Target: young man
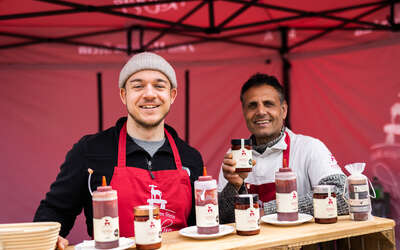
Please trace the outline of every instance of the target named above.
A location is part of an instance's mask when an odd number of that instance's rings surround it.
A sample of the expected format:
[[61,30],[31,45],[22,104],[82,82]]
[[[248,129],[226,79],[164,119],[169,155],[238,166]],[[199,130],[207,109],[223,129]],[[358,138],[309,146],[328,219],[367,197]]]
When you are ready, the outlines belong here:
[[219,177],[218,188],[220,193],[219,202],[221,223],[234,222],[234,196],[239,193],[257,193],[264,206],[264,214],[276,213],[275,190],[275,174],[283,165],[283,161],[287,162],[288,167],[296,174],[299,202],[299,212],[313,214],[312,187],[316,185],[335,185],[337,189],[338,214],[348,214],[347,203],[343,200],[342,195],[346,177],[341,170],[332,154],[320,140],[307,136],[296,134],[284,126],[288,108],[285,98],[284,89],[275,77],[264,74],[255,74],[242,86],[240,98],[246,124],[251,134],[251,139],[253,146],[252,154],[256,164],[253,167],[252,172],[235,174],[235,162],[230,151],[225,155]]
[[120,97],[127,110],[127,118],[122,118],[118,120],[115,126],[97,134],[84,136],[68,153],[55,182],[51,186],[49,191],[37,210],[33,221],[59,221],[62,225],[58,244],[59,248],[64,248],[69,243],[64,238],[70,231],[78,214],[84,209],[88,233],[91,237],[93,233],[93,223],[92,202],[88,187],[88,168],[94,170],[91,183],[91,189],[95,190],[101,183],[102,176],[106,177],[107,181],[118,193],[118,200],[120,235],[125,237],[134,236],[133,219],[133,206],[148,204],[150,199],[156,205],[160,206],[160,213],[164,232],[178,229],[195,224],[193,190],[193,183],[202,173],[203,162],[200,153],[180,139],[173,128],[165,124],[165,119],[177,95],[177,84],[175,72],[171,65],[161,57],[153,53],[144,52],[133,56],[125,65],[120,73],[119,79]]

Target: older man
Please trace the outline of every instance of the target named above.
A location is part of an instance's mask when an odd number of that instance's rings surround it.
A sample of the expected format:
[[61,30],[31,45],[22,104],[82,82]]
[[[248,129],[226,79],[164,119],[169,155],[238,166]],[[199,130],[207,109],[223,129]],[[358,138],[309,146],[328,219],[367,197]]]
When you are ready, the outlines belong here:
[[284,89],[275,77],[264,74],[255,74],[242,86],[240,98],[244,117],[248,128],[251,134],[251,139],[253,146],[252,155],[256,163],[250,173],[235,173],[235,167],[236,163],[232,158],[230,151],[225,155],[219,177],[218,188],[220,192],[219,202],[221,223],[234,222],[234,196],[240,193],[257,193],[263,204],[265,214],[276,213],[275,190],[275,174],[285,161],[297,177],[297,190],[299,198],[299,212],[313,214],[312,187],[316,185],[335,185],[337,188],[338,214],[348,214],[347,205],[342,196],[346,177],[341,170],[332,154],[320,140],[307,136],[294,133],[284,125],[288,107],[285,98]]

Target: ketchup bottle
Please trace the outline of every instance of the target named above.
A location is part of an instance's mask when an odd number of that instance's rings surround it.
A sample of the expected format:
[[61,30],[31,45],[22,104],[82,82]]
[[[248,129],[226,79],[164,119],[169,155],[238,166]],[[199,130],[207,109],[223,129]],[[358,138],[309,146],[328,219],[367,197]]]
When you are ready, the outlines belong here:
[[118,203],[117,194],[116,190],[112,190],[112,186],[107,186],[105,177],[103,175],[103,181],[102,186],[99,186],[96,191],[93,192],[92,200],[93,202],[93,231],[95,243],[95,247],[99,249],[107,249],[119,247],[119,226],[118,207]]
[[195,192],[196,220],[197,230],[199,234],[214,234],[219,232],[219,223],[218,200],[218,195],[216,181],[211,176],[207,176],[204,167],[204,172],[205,176],[200,176],[198,180],[194,182]]
[[286,160],[284,163],[284,167],[279,169],[279,170],[275,175],[276,194],[277,214],[277,221],[294,221],[298,220],[298,200],[297,187],[296,176],[294,172],[286,166]]

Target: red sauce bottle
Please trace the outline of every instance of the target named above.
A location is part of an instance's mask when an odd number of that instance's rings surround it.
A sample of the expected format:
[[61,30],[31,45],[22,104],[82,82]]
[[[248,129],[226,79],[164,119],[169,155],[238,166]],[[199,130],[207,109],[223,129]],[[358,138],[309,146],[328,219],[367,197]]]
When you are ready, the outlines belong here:
[[294,221],[298,220],[298,199],[297,188],[296,175],[292,172],[290,168],[284,167],[285,168],[280,168],[278,172],[276,172],[275,177],[276,193],[277,215],[277,221]]
[[112,186],[99,186],[96,191],[93,192],[92,200],[93,202],[93,232],[95,243],[95,247],[99,249],[107,249],[119,247],[119,226],[118,207],[117,190],[112,190]]
[[195,189],[195,198],[196,220],[197,230],[199,234],[214,234],[219,232],[219,223],[218,200],[218,195],[216,181],[210,176],[200,176],[198,180],[194,183]]

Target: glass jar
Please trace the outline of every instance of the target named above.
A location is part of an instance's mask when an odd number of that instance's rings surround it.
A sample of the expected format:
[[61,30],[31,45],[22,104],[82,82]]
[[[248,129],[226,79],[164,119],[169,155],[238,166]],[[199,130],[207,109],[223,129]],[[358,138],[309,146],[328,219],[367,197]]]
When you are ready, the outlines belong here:
[[216,180],[215,180],[210,176],[200,176],[198,180],[194,182],[195,192],[195,202],[196,220],[197,230],[199,234],[214,234],[219,232],[219,221],[218,200],[218,196]]
[[317,223],[324,224],[337,223],[337,207],[336,192],[335,194],[336,187],[332,185],[318,185],[313,187],[313,202],[315,222]]
[[369,214],[371,209],[370,205],[369,190],[367,178],[359,178],[348,178],[349,197],[350,213],[351,218],[356,221],[364,221],[369,219]]
[[136,206],[134,209],[134,224],[135,238],[136,248],[140,250],[146,250],[157,249],[161,247],[161,243],[162,239],[161,234],[162,233],[161,226],[161,221],[159,211],[159,207],[157,206],[141,205],[143,206]]
[[246,236],[259,234],[260,230],[260,211],[258,201],[258,194],[243,194],[235,196],[235,215],[236,231],[238,235],[242,235]]
[[98,249],[107,249],[119,247],[119,226],[118,207],[117,190],[112,190],[112,186],[99,186],[96,191],[93,192],[92,200],[93,204],[93,234],[95,242],[95,247]]
[[290,168],[284,167],[285,168],[280,168],[278,172],[276,172],[275,177],[276,194],[277,214],[277,221],[294,221],[298,220],[298,200],[297,187],[296,176],[294,172],[292,172]]
[[233,160],[237,161],[236,162],[235,171],[236,173],[243,172],[251,172],[252,170],[252,151],[251,140],[249,139],[232,139],[231,142],[232,146],[231,147]]

